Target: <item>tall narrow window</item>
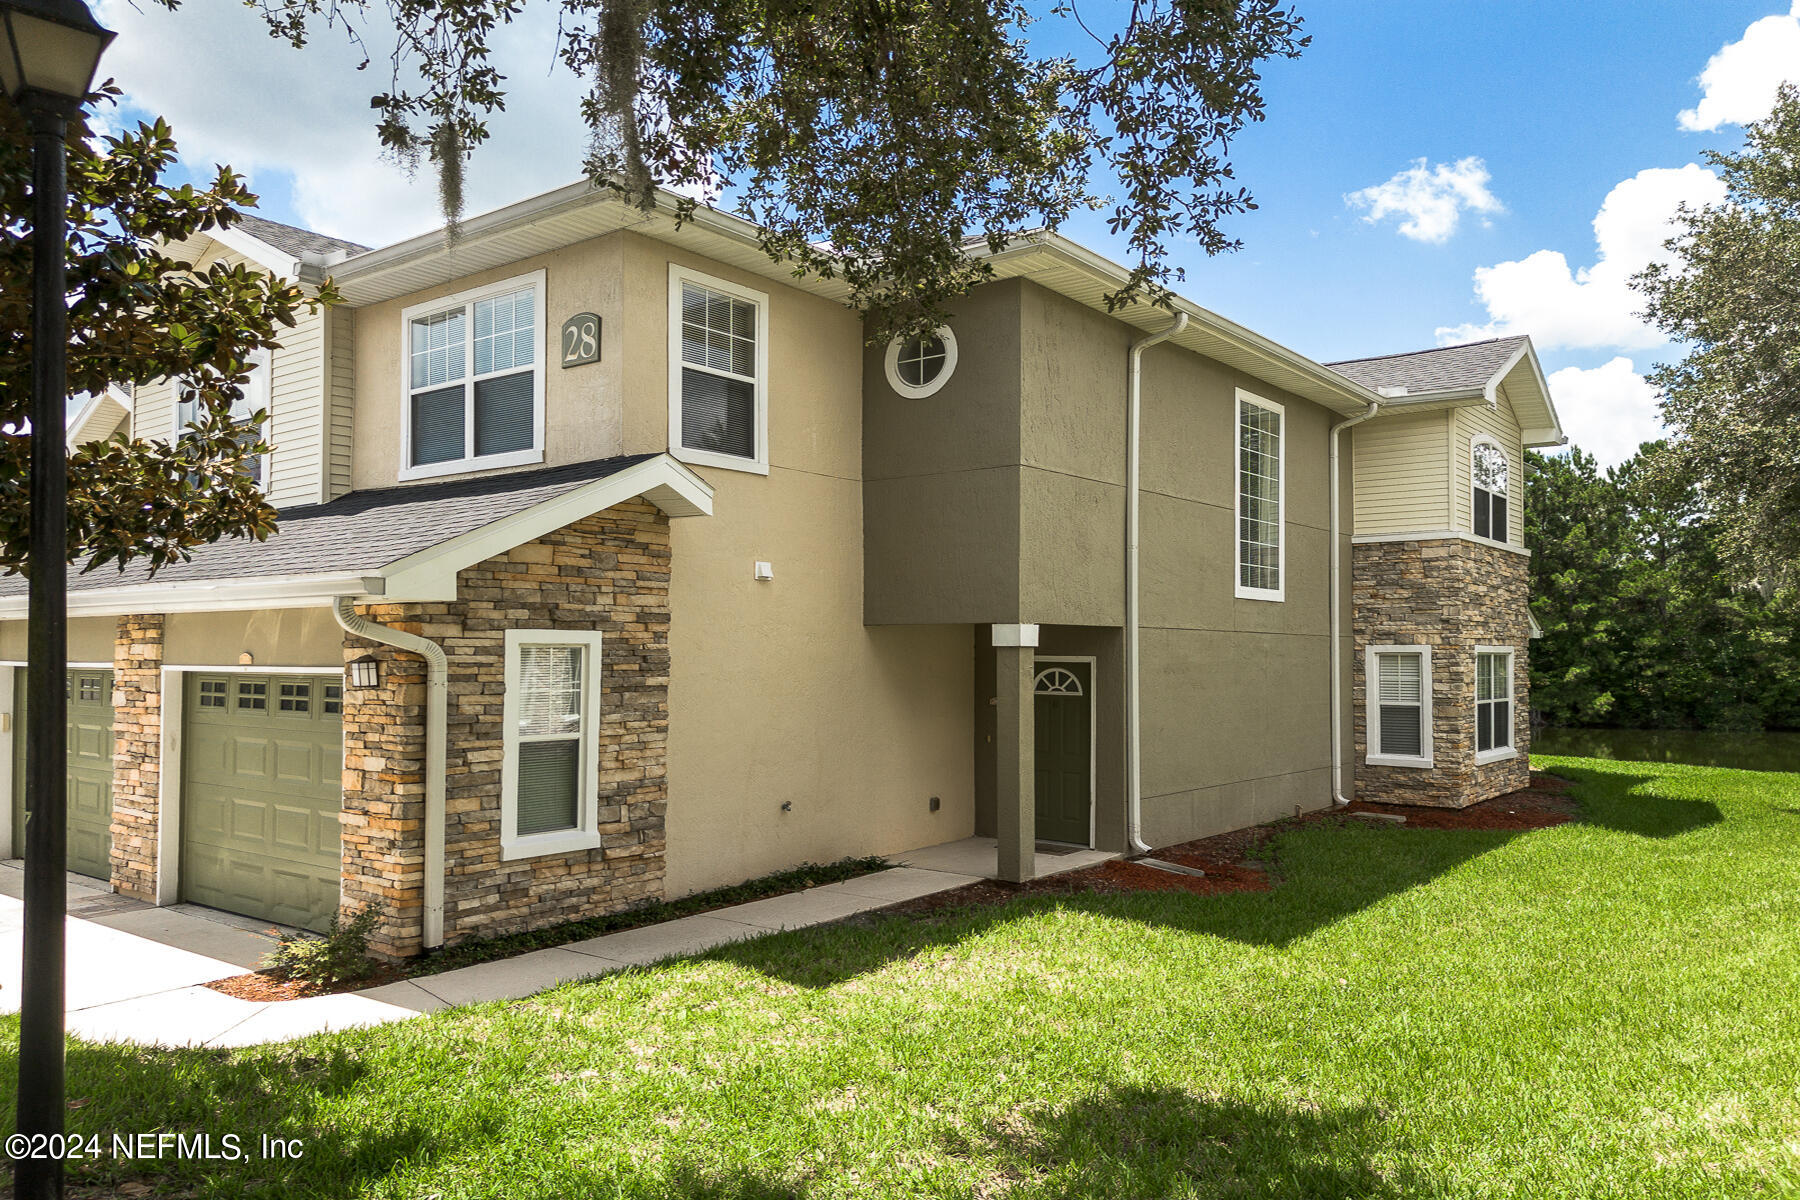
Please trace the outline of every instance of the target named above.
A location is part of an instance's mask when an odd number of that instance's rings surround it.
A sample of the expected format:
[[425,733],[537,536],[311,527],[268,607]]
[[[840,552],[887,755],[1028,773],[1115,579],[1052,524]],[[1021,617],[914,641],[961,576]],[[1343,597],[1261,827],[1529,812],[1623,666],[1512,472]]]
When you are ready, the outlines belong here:
[[1478,647],[1476,654],[1476,737],[1477,761],[1508,757],[1513,754],[1512,649],[1496,647]]
[[1371,765],[1426,767],[1432,766],[1430,647],[1418,646],[1372,646],[1367,649],[1365,660],[1365,684],[1367,691],[1367,722],[1368,760]]
[[505,756],[502,765],[503,858],[583,850],[599,844],[595,821],[597,805],[600,633],[509,630],[506,636],[506,692],[503,705]]
[[767,473],[766,423],[767,296],[677,267],[671,267],[671,444],[687,461]]
[[1473,476],[1473,531],[1475,535],[1503,542],[1508,541],[1508,495],[1509,473],[1507,458],[1499,445],[1487,440],[1477,440],[1473,446],[1472,472]]
[[406,411],[402,437],[407,452],[400,476],[404,479],[542,461],[543,380],[538,351],[542,336],[543,272],[406,309]]
[[[237,441],[244,445],[266,438],[271,410],[271,356],[267,350],[257,350],[251,355],[248,381],[242,387],[240,396],[232,403],[230,414],[232,421],[241,428]],[[199,392],[184,383],[176,386],[176,434],[178,439],[192,435],[190,427],[204,420]],[[254,482],[265,489],[269,484],[269,454],[250,456],[243,461],[243,471]],[[263,414],[262,420],[253,420],[259,413]]]
[[1237,597],[1280,601],[1284,595],[1284,569],[1283,524],[1284,412],[1280,405],[1237,392]]

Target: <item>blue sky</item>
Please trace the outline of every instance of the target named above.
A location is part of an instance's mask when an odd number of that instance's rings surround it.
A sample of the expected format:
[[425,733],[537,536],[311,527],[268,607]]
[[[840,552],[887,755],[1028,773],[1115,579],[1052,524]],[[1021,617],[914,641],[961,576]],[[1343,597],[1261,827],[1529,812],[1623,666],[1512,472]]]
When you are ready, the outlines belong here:
[[[1262,207],[1229,225],[1245,248],[1217,259],[1177,246],[1187,296],[1319,360],[1389,352],[1502,333],[1532,333],[1574,441],[1613,463],[1658,431],[1653,396],[1639,376],[1655,362],[1679,355],[1631,318],[1638,303],[1622,282],[1654,254],[1676,200],[1715,200],[1718,185],[1699,165],[1702,150],[1735,148],[1782,76],[1800,77],[1800,0],[1583,0],[1579,3],[1469,0],[1295,0],[1314,42],[1299,60],[1271,63],[1264,76],[1269,118],[1239,139],[1232,158]],[[187,0],[180,13],[101,0],[100,17],[122,33],[103,65],[128,91],[127,117],[164,113],[194,165],[226,160],[252,177],[265,215],[378,245],[435,225],[435,189],[429,178],[410,180],[377,157],[366,96],[386,86],[377,66],[362,74],[341,38],[321,35],[302,53],[272,41],[237,0]],[[570,77],[551,73],[549,8],[508,35],[497,59],[513,79],[513,101],[469,169],[472,212],[573,180],[585,143]],[[1083,217],[1064,231],[1121,260],[1126,254],[1098,217]]]

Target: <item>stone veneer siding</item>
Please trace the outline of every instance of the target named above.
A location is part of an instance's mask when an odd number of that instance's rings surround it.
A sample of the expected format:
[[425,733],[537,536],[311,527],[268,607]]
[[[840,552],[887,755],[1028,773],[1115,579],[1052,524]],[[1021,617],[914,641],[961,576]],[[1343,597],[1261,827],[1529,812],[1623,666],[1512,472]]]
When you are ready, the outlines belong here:
[[114,654],[113,697],[115,738],[112,787],[111,882],[117,893],[152,902],[156,900],[162,705],[162,679],[164,620],[162,614],[137,614],[118,618]]
[[[1353,698],[1356,758],[1355,797],[1369,801],[1459,808],[1528,786],[1530,745],[1528,559],[1524,554],[1462,539],[1362,543],[1353,546],[1354,633]],[[1431,649],[1433,765],[1430,769],[1367,765],[1366,650],[1369,645],[1429,645]],[[1512,758],[1477,766],[1475,749],[1474,646],[1513,647],[1513,744],[1518,753]]]
[[[459,572],[457,602],[359,606],[365,617],[437,640],[449,656],[445,914],[445,943],[515,932],[626,908],[662,898],[669,668],[669,534],[667,517],[648,503],[632,500]],[[593,850],[502,861],[500,845],[505,630],[558,629],[602,631],[599,827],[604,843]],[[346,636],[345,662],[371,653],[382,662],[382,684],[375,690],[346,689],[344,712],[344,904],[347,911],[374,900],[385,913],[374,942],[378,951],[395,957],[418,952],[422,903],[425,667],[415,655]]]

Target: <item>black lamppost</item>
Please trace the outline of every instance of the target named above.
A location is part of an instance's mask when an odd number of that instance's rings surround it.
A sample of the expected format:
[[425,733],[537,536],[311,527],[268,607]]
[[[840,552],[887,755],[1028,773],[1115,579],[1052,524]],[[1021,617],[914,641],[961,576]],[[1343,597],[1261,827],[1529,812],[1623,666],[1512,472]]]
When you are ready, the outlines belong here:
[[[25,1136],[63,1134],[65,1115],[64,1027],[66,804],[66,276],[66,129],[91,87],[100,56],[114,35],[99,26],[81,0],[0,0],[0,84],[25,119],[33,141],[33,251],[30,511],[24,913],[17,1130]],[[63,1193],[62,1158],[24,1156],[15,1161],[15,1195],[21,1200],[59,1200]]]

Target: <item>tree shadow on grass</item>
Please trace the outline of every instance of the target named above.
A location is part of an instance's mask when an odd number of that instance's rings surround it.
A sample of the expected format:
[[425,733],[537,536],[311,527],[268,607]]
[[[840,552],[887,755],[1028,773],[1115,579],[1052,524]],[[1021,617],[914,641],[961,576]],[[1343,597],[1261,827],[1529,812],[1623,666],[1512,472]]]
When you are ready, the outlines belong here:
[[[71,1196],[124,1194],[122,1184],[136,1183],[152,1189],[145,1195],[261,1197],[335,1197],[358,1194],[392,1172],[396,1164],[426,1162],[450,1149],[418,1115],[398,1111],[343,1129],[317,1119],[317,1102],[348,1094],[365,1078],[366,1070],[355,1054],[340,1046],[319,1049],[300,1044],[265,1054],[245,1055],[223,1050],[171,1050],[125,1044],[97,1044],[70,1039],[67,1052],[68,1134],[98,1137],[101,1153],[65,1164]],[[297,1141],[300,1158],[264,1157],[262,1136]],[[16,1036],[0,1041],[0,1078],[16,1079]],[[155,1142],[160,1134],[209,1135],[210,1160],[197,1147]],[[115,1152],[114,1136],[152,1135],[135,1157]],[[16,1095],[10,1087],[0,1090],[0,1124],[13,1128]],[[224,1157],[231,1148],[224,1135],[235,1135],[243,1159]],[[490,1134],[497,1128],[490,1121],[477,1127]]]
[[1624,774],[1558,765],[1555,774],[1578,785],[1584,822],[1604,828],[1654,839],[1673,838],[1721,823],[1724,818],[1720,809],[1711,802],[1685,799],[1659,794],[1648,785],[1663,781],[1668,777],[1651,774]]
[[956,1139],[944,1148],[991,1171],[992,1191],[1020,1197],[1257,1197],[1272,1200],[1398,1200],[1437,1192],[1418,1170],[1404,1161],[1377,1163],[1393,1156],[1389,1125],[1372,1109],[1309,1110],[1194,1095],[1175,1088],[1113,1087],[1062,1109],[1019,1110],[978,1135]]

